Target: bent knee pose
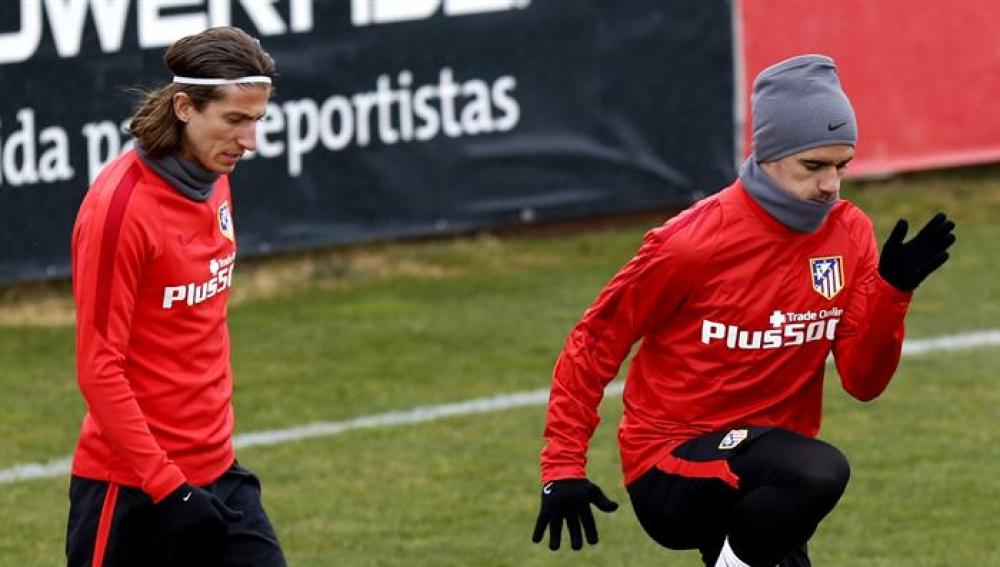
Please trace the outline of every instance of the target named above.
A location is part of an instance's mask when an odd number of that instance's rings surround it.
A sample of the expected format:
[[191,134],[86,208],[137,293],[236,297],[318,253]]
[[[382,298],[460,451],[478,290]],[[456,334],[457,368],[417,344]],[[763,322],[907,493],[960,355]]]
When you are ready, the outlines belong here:
[[541,459],[542,495],[532,540],[540,543],[548,531],[550,548],[559,549],[565,524],[572,548],[599,541],[591,504],[608,513],[618,506],[587,478],[585,466],[589,440],[599,422],[598,407],[605,389],[636,342],[642,341],[628,369],[619,439],[625,481],[636,516],[649,536],[668,549],[699,549],[706,566],[809,566],[807,542],[844,492],[851,472],[843,454],[816,438],[820,424],[825,363],[832,353],[845,391],[859,400],[871,400],[883,393],[897,367],[903,339],[903,323],[914,288],[947,260],[955,225],[941,212],[906,242],[907,222],[900,220],[878,253],[871,220],[854,204],[839,198],[840,182],[856,148],[856,124],[853,109],[839,82],[833,60],[821,55],[803,55],[780,62],[759,73],[753,87],[753,152],[732,184],[647,233],[638,252],[608,283],[571,332],[554,368]]

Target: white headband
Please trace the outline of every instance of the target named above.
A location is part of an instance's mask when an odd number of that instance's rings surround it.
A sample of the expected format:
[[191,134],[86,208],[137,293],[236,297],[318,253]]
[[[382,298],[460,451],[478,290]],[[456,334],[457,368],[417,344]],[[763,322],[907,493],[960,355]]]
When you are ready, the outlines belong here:
[[253,83],[272,84],[271,78],[266,76],[249,76],[232,79],[212,78],[197,78],[178,76],[173,76],[173,83],[197,85],[221,85],[240,84]]

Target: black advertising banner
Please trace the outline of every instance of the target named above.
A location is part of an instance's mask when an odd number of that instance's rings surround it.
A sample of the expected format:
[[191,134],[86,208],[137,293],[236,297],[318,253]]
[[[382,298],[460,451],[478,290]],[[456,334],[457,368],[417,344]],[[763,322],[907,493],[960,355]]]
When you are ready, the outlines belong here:
[[130,145],[121,130],[138,97],[129,87],[154,88],[170,80],[161,60],[165,47],[178,38],[214,25],[237,25],[258,37],[276,61],[280,76],[266,117],[258,124],[258,148],[232,174],[236,229],[242,255],[383,238],[460,232],[478,228],[684,204],[724,186],[735,174],[733,37],[729,1],[581,0],[12,0],[0,3],[0,253],[0,282],[66,276],[71,228],[85,188],[105,163]]

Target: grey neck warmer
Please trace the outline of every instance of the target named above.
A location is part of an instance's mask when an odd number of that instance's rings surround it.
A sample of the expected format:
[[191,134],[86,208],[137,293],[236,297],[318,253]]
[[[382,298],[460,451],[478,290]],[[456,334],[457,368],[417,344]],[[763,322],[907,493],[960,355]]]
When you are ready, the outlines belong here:
[[740,171],[740,180],[753,199],[772,217],[790,229],[804,233],[812,233],[818,229],[835,203],[836,199],[823,203],[802,199],[783,189],[762,169],[752,155],[742,165]]
[[176,151],[161,158],[151,158],[137,145],[136,150],[143,162],[163,178],[180,193],[192,200],[200,202],[207,201],[210,197],[219,175],[206,169],[196,162],[182,158]]

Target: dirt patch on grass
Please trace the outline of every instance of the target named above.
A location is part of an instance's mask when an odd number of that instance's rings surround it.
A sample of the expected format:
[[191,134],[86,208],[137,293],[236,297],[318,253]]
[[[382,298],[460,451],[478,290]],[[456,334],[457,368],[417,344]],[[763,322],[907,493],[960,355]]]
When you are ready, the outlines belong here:
[[72,326],[75,322],[75,309],[70,284],[66,281],[35,282],[0,288],[0,326],[24,326],[57,327]]

